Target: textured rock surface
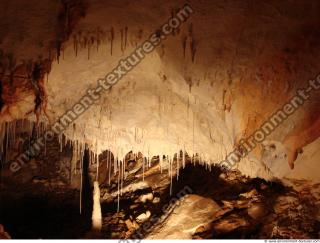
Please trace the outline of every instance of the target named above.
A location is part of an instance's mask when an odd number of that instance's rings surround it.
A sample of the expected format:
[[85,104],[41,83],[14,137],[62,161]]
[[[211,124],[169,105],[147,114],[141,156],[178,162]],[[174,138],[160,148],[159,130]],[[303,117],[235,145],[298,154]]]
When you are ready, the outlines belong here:
[[195,233],[197,228],[205,225],[212,221],[212,216],[221,209],[214,201],[195,195],[190,194],[180,199],[177,203],[178,206],[176,206],[165,221],[160,228],[153,231],[148,237],[150,239],[192,239],[192,235]]
[[[188,0],[194,12],[187,21],[109,91],[62,134],[46,145],[17,173],[11,174],[8,162],[24,151],[52,124],[78,101],[88,88],[95,88],[98,80],[109,72],[183,5],[185,1],[153,0],[129,1],[94,0],[38,1],[11,0],[0,2],[0,141],[1,178],[0,238],[32,238],[180,238],[206,239],[223,238],[319,238],[320,226],[320,179],[318,167],[320,155],[320,121],[319,90],[296,112],[287,119],[230,172],[211,165],[221,161],[247,137],[260,127],[270,116],[320,72],[319,53],[319,0],[252,1],[248,0]],[[92,181],[101,189],[101,209],[97,206],[100,235],[92,235]],[[279,177],[285,184],[267,181]],[[95,202],[100,199],[96,192]]]
[[[253,179],[247,178],[236,172],[223,172],[218,168],[214,168],[210,171],[201,166],[188,163],[185,169],[180,171],[178,181],[177,174],[173,172],[172,185],[168,170],[163,170],[162,174],[152,168],[157,167],[160,161],[154,160],[151,167],[146,167],[144,181],[142,181],[142,166],[138,170],[128,170],[128,175],[122,186],[118,179],[118,174],[112,175],[109,182],[100,183],[101,195],[102,229],[99,235],[92,234],[91,229],[92,204],[87,200],[92,200],[91,189],[84,187],[87,191],[80,194],[78,190],[73,190],[66,185],[62,186],[53,185],[50,180],[48,187],[40,178],[37,182],[11,183],[2,182],[0,218],[7,232],[14,238],[85,238],[120,239],[145,238],[149,235],[165,235],[169,238],[219,239],[232,238],[243,238],[247,239],[260,238],[317,238],[319,230],[319,186],[303,180],[288,181],[295,188],[286,187],[274,182],[267,182],[261,179]],[[250,213],[251,206],[264,204],[267,209],[267,215],[258,213],[258,217],[251,218]],[[156,204],[149,200],[141,203],[140,196],[153,194],[155,198],[160,198],[160,202]],[[144,222],[137,222],[136,218],[140,215],[149,211],[151,216]],[[179,200],[192,193],[190,203]],[[82,215],[79,214],[79,198],[82,194]],[[179,227],[170,228],[171,223],[177,223]],[[183,216],[191,219],[182,221]],[[214,212],[209,213],[210,207]]]
[[[310,79],[315,77],[320,69],[317,59],[319,48],[317,27],[319,23],[318,13],[319,5],[318,1],[276,1],[256,3],[230,0],[231,1],[190,1],[194,13],[175,35],[166,40],[155,52],[151,54],[85,114],[75,122],[65,134],[71,139],[91,144],[93,153],[109,149],[121,158],[133,148],[146,156],[162,154],[171,156],[180,149],[186,149],[189,154],[198,153],[209,163],[219,162],[236,147],[240,139],[248,136]],[[62,6],[51,1],[43,1],[39,4],[19,2],[1,3],[5,13],[1,18],[1,42],[0,47],[3,51],[1,58],[1,121],[8,121],[19,118],[44,119],[53,122],[77,101],[87,88],[96,86],[96,79],[104,76],[139,43],[160,26],[182,2],[165,1],[160,6],[154,1],[139,2],[119,1],[115,3],[96,0],[85,5],[80,1],[70,1]],[[319,97],[316,93],[314,98],[273,132],[268,139],[279,143],[278,153],[286,153],[287,157],[268,160],[271,176],[319,179],[317,175],[310,173],[316,168],[318,153],[298,156],[296,172],[291,172],[286,166],[304,146],[306,151],[316,151],[320,141],[315,141],[319,135]],[[237,166],[245,174],[270,178],[269,174],[261,163],[263,148],[260,146]],[[20,6],[19,18],[10,13],[15,11],[15,6]],[[278,166],[285,167],[278,173]],[[114,37],[110,38],[110,32],[114,32]]]

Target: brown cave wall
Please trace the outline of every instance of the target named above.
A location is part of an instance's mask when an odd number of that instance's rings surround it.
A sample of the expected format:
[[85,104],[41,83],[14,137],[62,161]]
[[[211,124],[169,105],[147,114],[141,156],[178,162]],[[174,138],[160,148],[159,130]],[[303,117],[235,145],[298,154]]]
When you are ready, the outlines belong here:
[[[235,136],[238,141],[252,133],[281,105],[285,103],[292,95],[310,79],[316,76],[320,67],[317,61],[319,50],[317,27],[319,23],[318,13],[319,5],[316,1],[291,1],[260,3],[246,1],[241,3],[233,1],[212,3],[208,1],[198,2],[189,2],[195,8],[195,15],[187,27],[177,34],[180,38],[170,40],[158,49],[168,70],[167,77],[172,72],[181,72],[190,88],[211,82],[213,87],[219,83],[219,93],[212,94],[218,102],[221,114],[226,117],[232,108],[236,107],[239,124]],[[63,45],[72,34],[79,20],[88,12],[90,16],[94,15],[96,3],[77,1],[63,1],[47,12],[52,12],[55,17],[50,19],[54,27],[45,43],[37,48],[30,48],[38,51],[36,59],[33,54],[19,52],[15,55],[14,44],[11,50],[4,49],[1,58],[1,121],[8,121],[26,117],[33,113],[46,115],[46,96],[50,95],[45,91],[46,74],[50,72],[51,62],[64,56]],[[319,137],[319,97],[317,92],[312,100],[290,120],[283,131],[279,131],[275,136],[287,146],[291,147],[293,157],[305,146]],[[172,10],[175,4],[165,2],[161,8],[156,9],[153,1],[146,6],[146,10],[137,9],[135,3],[127,7],[133,12],[128,13],[128,20],[142,12],[155,13],[153,18],[147,15],[135,20],[143,26],[149,20]],[[110,12],[105,13],[118,42],[120,37],[119,29],[113,28],[113,22],[120,21],[130,29],[130,23],[122,19],[126,12],[126,2],[120,2],[110,6]],[[76,50],[99,44],[99,37],[95,38],[83,32],[80,41],[73,35]],[[261,151],[260,147],[254,152],[260,157]],[[118,16],[113,14],[117,7],[120,11]],[[40,20],[46,17],[39,15]],[[20,64],[21,60],[28,60]],[[152,29],[149,25],[146,29]]]
[[[1,7],[4,11],[0,21],[4,27],[0,29],[2,37],[0,41],[0,54],[1,110],[1,122],[9,122],[15,119],[22,119],[31,115],[35,114],[38,121],[40,114],[46,115],[46,102],[47,96],[45,88],[45,83],[47,80],[47,76],[50,71],[52,61],[59,59],[63,50],[63,44],[69,37],[75,25],[80,18],[85,16],[86,6],[82,0],[64,0],[57,3],[48,1],[38,2],[30,2],[26,4],[22,1],[3,2]],[[14,23],[9,23],[14,16],[17,17]],[[22,8],[19,12],[15,11],[17,7]],[[12,12],[16,14],[9,17]]]

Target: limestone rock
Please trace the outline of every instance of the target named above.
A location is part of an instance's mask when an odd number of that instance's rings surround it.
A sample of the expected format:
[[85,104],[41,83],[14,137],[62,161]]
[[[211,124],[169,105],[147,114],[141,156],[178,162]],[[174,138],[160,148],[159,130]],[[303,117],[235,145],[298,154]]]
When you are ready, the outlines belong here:
[[145,203],[147,201],[152,201],[153,199],[153,194],[151,193],[147,193],[149,194],[142,195],[139,197],[137,201],[140,202]]
[[157,204],[160,202],[160,198],[158,197],[154,197],[153,201],[152,202],[152,203]]
[[221,220],[220,220],[213,225],[213,227],[214,231],[218,234],[225,234],[235,230],[241,227],[248,226],[248,222],[246,220],[235,214],[233,214]]
[[136,220],[138,223],[142,223],[149,219],[151,215],[151,213],[149,210],[147,211],[146,212],[139,215],[136,219]]
[[258,193],[256,189],[252,189],[252,190],[246,193],[244,193],[240,194],[240,198],[241,197],[248,198],[246,199],[252,198],[258,195]]
[[196,195],[191,194],[185,196],[178,201],[176,206],[164,221],[162,224],[157,227],[149,234],[148,239],[192,239],[192,236],[196,231],[199,227],[204,226],[208,224],[213,220],[213,215],[221,209],[213,200]]
[[267,206],[263,203],[259,202],[255,203],[251,203],[253,204],[248,208],[248,215],[254,219],[260,219],[267,215],[269,211],[268,210]]

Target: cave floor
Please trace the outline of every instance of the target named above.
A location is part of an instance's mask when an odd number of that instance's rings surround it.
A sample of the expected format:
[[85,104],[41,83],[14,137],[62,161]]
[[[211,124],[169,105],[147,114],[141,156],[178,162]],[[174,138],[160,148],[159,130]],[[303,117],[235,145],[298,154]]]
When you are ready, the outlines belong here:
[[130,167],[122,186],[122,194],[118,199],[116,174],[110,181],[100,185],[101,191],[101,204],[103,220],[102,231],[98,234],[90,231],[91,215],[91,210],[84,210],[79,215],[79,191],[60,187],[51,188],[38,182],[28,186],[2,183],[1,196],[1,214],[0,221],[12,238],[48,239],[75,238],[98,238],[109,239],[144,238],[155,239],[159,238],[192,239],[231,239],[278,238],[298,238],[302,239],[319,238],[320,226],[319,220],[320,184],[313,185],[305,181],[290,181],[292,186],[285,186],[280,183],[247,178],[235,171],[229,172],[223,172],[218,168],[206,169],[201,165],[188,164],[185,169],[179,171],[179,179],[177,179],[177,171],[172,172],[172,184],[167,169],[160,174],[156,164],[142,173],[141,168],[130,171]]
[[[170,181],[167,173],[146,175],[144,180],[148,186],[143,186],[143,189],[123,194],[120,201],[120,212],[116,212],[117,204],[117,197],[109,197],[113,194],[109,188],[102,197],[108,199],[102,205],[110,210],[104,210],[104,231],[107,238],[146,238],[155,239],[162,237],[181,239],[235,239],[278,238],[319,238],[320,227],[319,220],[320,185],[313,185],[305,181],[290,181],[290,186],[285,186],[278,182],[267,182],[263,180],[246,178],[236,171],[230,172],[222,172],[219,168],[214,168],[210,171],[203,166],[190,164],[180,172],[178,181],[175,173],[170,196]],[[197,195],[205,199],[209,199],[216,205],[216,209],[203,212],[203,208],[207,208],[193,195]],[[185,207],[179,203],[190,196],[189,205],[194,200],[198,207]],[[155,219],[150,218],[144,222],[139,222],[139,217],[149,211]],[[177,197],[187,186],[188,195],[182,198]],[[146,202],[141,202],[141,197],[151,194]],[[166,209],[168,204],[174,208],[178,208],[177,212]],[[175,232],[171,235],[168,229],[171,225]],[[131,184],[138,183],[137,179],[132,179]],[[202,215],[212,214],[209,218]],[[197,217],[203,217],[202,221]]]

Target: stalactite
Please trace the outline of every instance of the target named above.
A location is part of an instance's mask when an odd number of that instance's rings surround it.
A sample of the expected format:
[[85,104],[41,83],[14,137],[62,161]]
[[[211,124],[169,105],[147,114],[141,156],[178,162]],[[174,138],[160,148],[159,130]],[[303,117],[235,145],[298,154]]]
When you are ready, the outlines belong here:
[[101,39],[100,41],[100,32],[99,27],[96,31],[96,41],[97,39],[96,44],[96,51],[98,52],[99,47]]
[[120,43],[121,52],[123,53],[124,49],[123,44],[124,46],[124,32],[122,28],[120,31],[121,40]]
[[143,172],[143,176],[142,177],[144,182],[144,178],[145,166],[145,162],[143,157],[142,160],[142,164]]
[[172,161],[170,157],[168,155],[167,157],[169,161],[169,169],[170,183],[170,197],[172,194],[172,179],[173,175],[172,170]]
[[91,42],[89,41],[87,49],[87,58],[89,61],[90,57],[90,52]]
[[197,45],[196,41],[192,38],[190,42],[190,47],[192,62],[196,61],[195,60],[195,57],[197,49]]
[[124,158],[121,162],[120,160],[121,175],[121,185],[120,192],[122,196],[122,191],[124,179]]
[[83,158],[81,155],[80,160],[80,214],[82,214],[82,199],[83,183]]
[[184,170],[185,166],[185,149],[183,149],[182,152],[182,167]]
[[110,185],[111,183],[111,162],[112,164],[111,157],[111,153],[109,149],[108,152],[108,156],[109,170],[108,184]]
[[6,123],[6,151],[5,149],[6,153],[6,156],[5,161],[8,161],[8,157],[9,145],[9,123]]
[[56,46],[56,58],[59,65],[61,50],[61,45],[62,45],[60,41],[57,41]]
[[124,169],[124,179],[126,179],[125,171],[126,169],[126,163],[125,158],[124,156],[124,161],[123,165]]
[[60,148],[60,152],[62,152],[63,148],[63,144],[62,140],[63,140],[62,134],[59,134],[59,142]]
[[16,136],[16,131],[17,121],[13,121],[13,136],[12,141],[13,139],[13,144],[15,144]]
[[[194,154],[195,148],[195,116],[193,111],[193,115],[192,130],[192,151],[193,149],[192,153]],[[192,159],[194,157],[193,155]]]
[[76,165],[77,167],[77,163],[78,159],[77,161],[76,147],[74,141],[72,144],[72,157],[70,163],[70,180],[71,184],[73,180],[73,175],[76,174],[77,169]]
[[95,151],[95,161],[97,169],[96,170],[96,181],[99,181],[99,167],[100,165],[98,155],[98,143],[96,138]]
[[113,175],[115,175],[117,170],[117,165],[116,164],[117,162],[115,157],[114,156],[113,165]]
[[126,25],[125,29],[124,38],[124,49],[128,48],[127,47],[128,32],[128,28]]
[[0,153],[2,154],[4,151],[3,146],[5,135],[5,123],[1,123],[3,124],[0,124]]
[[121,211],[120,210],[120,169],[118,172],[118,180],[117,178],[118,182],[118,194],[117,197],[118,195],[117,200],[117,212]]
[[5,123],[1,123],[3,124],[0,124],[0,144],[1,142],[0,147],[0,152],[2,158],[4,151],[4,147],[5,131]]
[[111,27],[110,34],[110,46],[111,44],[110,49],[110,53],[112,57],[113,52],[113,48],[114,34],[114,29],[115,28]]
[[75,57],[77,57],[78,53],[78,40],[76,35],[73,36],[73,41],[74,47]]
[[177,157],[176,158],[177,164],[176,168],[177,166],[177,179],[179,179],[179,171],[180,167],[179,162],[180,156],[180,152],[181,151],[177,152]]
[[63,61],[65,57],[65,50],[66,49],[62,48],[62,57]]
[[184,59],[186,54],[186,49],[187,41],[188,37],[186,36],[185,36],[182,41],[183,55]]

